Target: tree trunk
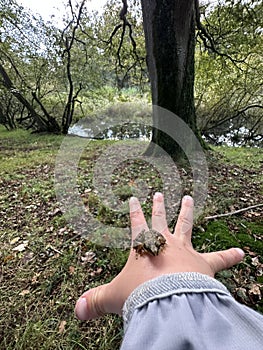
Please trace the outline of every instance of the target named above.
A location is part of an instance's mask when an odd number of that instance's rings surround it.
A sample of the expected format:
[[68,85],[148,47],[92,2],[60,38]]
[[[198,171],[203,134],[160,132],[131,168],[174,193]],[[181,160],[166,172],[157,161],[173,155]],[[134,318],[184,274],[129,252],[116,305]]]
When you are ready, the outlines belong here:
[[[197,129],[194,102],[194,60],[195,38],[195,19],[194,0],[141,0],[146,46],[147,58],[147,62],[151,84],[152,98],[152,104],[159,106],[175,114],[183,120],[192,130],[199,140],[199,135]],[[163,131],[168,127],[162,124],[168,122],[162,118],[157,108],[153,108],[153,130],[152,141],[146,153],[149,155],[158,155],[159,146],[175,159],[179,159],[185,156],[183,151],[174,138],[170,137]],[[173,121],[169,121],[170,126],[174,128]]]

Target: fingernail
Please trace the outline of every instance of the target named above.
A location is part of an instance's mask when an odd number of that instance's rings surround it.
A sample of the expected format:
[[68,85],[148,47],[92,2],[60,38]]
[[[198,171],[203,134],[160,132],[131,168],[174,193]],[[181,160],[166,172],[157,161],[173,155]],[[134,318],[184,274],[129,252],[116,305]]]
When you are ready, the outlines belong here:
[[182,200],[183,203],[185,204],[189,204],[193,205],[193,198],[191,196],[187,195],[185,195]]
[[235,248],[238,253],[239,253],[242,258],[245,256],[245,252],[241,249],[239,248]]
[[137,198],[135,197],[131,197],[129,201],[130,211],[135,211],[139,209],[140,208],[140,204]]
[[87,303],[86,298],[81,297],[77,302],[76,305],[75,309],[75,313],[78,319],[83,321],[88,319],[90,317],[88,316]]
[[157,200],[163,200],[163,194],[159,192],[156,192],[154,195],[154,199]]

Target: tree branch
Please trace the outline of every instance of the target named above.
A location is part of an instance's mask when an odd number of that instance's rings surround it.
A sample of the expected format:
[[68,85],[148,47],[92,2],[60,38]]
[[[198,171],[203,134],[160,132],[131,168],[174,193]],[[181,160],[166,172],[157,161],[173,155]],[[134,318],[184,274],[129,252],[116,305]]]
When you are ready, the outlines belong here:
[[263,203],[262,203],[260,204],[259,204],[251,206],[244,208],[231,212],[223,214],[221,214],[205,217],[206,220],[210,220],[219,218],[229,216],[235,215],[249,210],[261,207],[263,207]]
[[133,32],[131,23],[127,20],[127,16],[128,8],[127,0],[122,0],[123,6],[119,14],[119,18],[123,23],[116,26],[113,31],[109,39],[106,43],[112,45],[112,42],[114,37],[118,31],[122,28],[122,30],[117,52],[117,59],[118,63],[121,68],[125,68],[124,67],[121,62],[121,52],[123,45],[125,35],[126,31],[126,27],[128,27],[129,31],[129,37],[131,41],[133,49],[133,53],[136,58],[137,61],[140,62],[140,58],[138,56],[137,51],[137,47],[136,42],[133,37]]
[[236,112],[237,113],[231,116],[223,119],[222,119],[218,121],[213,125],[209,127],[206,128],[205,131],[208,131],[217,127],[218,127],[226,122],[234,119],[238,117],[242,114],[246,112],[248,110],[254,108],[258,108],[262,109],[263,107],[263,105],[254,104],[256,105],[251,105],[247,106],[240,110]]
[[243,69],[236,64],[239,63],[243,63],[246,61],[244,60],[238,60],[225,53],[219,51],[216,46],[215,42],[213,38],[206,28],[201,22],[200,9],[199,0],[195,0],[194,2],[195,6],[196,24],[197,28],[199,31],[197,35],[200,37],[203,43],[206,50],[210,50],[216,54],[222,57],[224,57],[228,59],[240,70],[242,70]]

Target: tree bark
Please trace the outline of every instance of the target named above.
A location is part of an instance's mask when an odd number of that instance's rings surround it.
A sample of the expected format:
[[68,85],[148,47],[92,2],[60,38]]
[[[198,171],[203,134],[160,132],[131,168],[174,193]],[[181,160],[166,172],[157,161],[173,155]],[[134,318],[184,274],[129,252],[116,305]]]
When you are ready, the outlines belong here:
[[[197,129],[194,102],[194,60],[195,38],[195,17],[194,0],[141,0],[147,57],[147,62],[151,84],[152,98],[152,104],[156,105],[168,110],[182,119],[192,130],[198,139],[202,142]],[[184,157],[184,152],[176,141],[163,132],[166,127],[161,124],[164,122],[158,112],[158,109],[153,108],[153,130],[152,141],[146,153],[149,155],[158,155],[159,146],[175,159],[179,159]]]

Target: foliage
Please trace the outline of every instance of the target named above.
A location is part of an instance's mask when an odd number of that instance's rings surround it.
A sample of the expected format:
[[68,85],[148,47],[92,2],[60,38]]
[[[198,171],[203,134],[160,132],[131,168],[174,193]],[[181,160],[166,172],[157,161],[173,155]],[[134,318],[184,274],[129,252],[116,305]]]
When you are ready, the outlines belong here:
[[[43,111],[49,115],[55,116],[59,124],[63,126],[64,133],[66,133],[71,121],[85,116],[85,104],[98,99],[94,90],[103,90],[103,85],[127,87],[131,85],[139,87],[142,81],[141,70],[138,70],[137,64],[142,65],[144,61],[144,54],[140,53],[143,42],[140,25],[140,33],[136,28],[137,44],[136,58],[126,35],[124,39],[124,48],[120,54],[122,63],[120,67],[115,63],[119,37],[110,37],[110,31],[114,31],[114,26],[118,21],[118,7],[115,11],[116,17],[112,16],[111,3],[105,10],[104,17],[89,13],[84,0],[80,8],[72,6],[64,19],[64,30],[59,29],[26,11],[13,0],[3,0],[3,10],[0,15],[3,23],[2,38],[3,43],[0,54],[1,63],[12,82],[12,88],[7,92],[5,88],[1,89],[2,97],[0,119],[3,125],[12,129],[18,124],[27,127],[32,127],[32,113],[21,104],[15,109],[17,102],[12,93],[16,89],[26,100],[31,101],[33,107],[37,113],[43,116]],[[130,21],[137,26],[135,19],[131,16]],[[9,95],[12,100],[10,108]],[[88,102],[84,98],[88,96]]]
[[107,81],[121,89],[133,88],[142,89],[143,91],[148,90],[148,75],[146,67],[145,57],[144,38],[141,15],[139,9],[138,1],[129,2],[129,11],[127,15],[127,19],[131,25],[131,29],[127,28],[123,28],[120,16],[120,12],[122,8],[122,3],[115,0],[108,0],[104,7],[103,16],[94,16],[93,21],[93,29],[94,35],[97,39],[98,49],[100,53],[98,62],[103,68],[105,77]]
[[[203,133],[208,136],[225,134],[232,130],[237,130],[231,135],[233,143],[246,144],[253,140],[259,139],[262,132],[262,91],[261,84],[263,75],[262,66],[262,23],[263,7],[262,2],[254,1],[248,1],[244,2],[228,0],[218,2],[213,9],[205,7],[202,8],[203,20],[216,51],[212,50],[208,43],[201,41],[196,53],[196,100],[199,125]],[[243,136],[241,127],[243,127]]]
[[[123,88],[136,88],[139,94],[149,92],[148,74],[146,70],[144,40],[140,4],[138,0],[130,2],[127,18],[132,25],[132,34],[127,28],[124,33],[119,15],[122,6],[121,2],[114,0],[108,1],[101,16],[96,13],[90,13],[87,5],[83,8],[77,25],[79,7],[65,7],[63,30],[56,27],[52,21],[45,23],[41,17],[35,16],[13,0],[1,0],[0,22],[1,30],[0,62],[9,76],[13,85],[9,91],[0,81],[0,123],[11,129],[17,126],[38,128],[32,120],[32,113],[15,97],[15,92],[19,91],[32,107],[34,112],[42,118],[46,118],[45,113],[56,120],[60,127],[63,123],[63,116],[67,110],[70,87],[68,77],[70,72],[72,90],[71,95],[73,123],[99,107],[99,109],[115,99]],[[200,6],[202,24],[205,28],[208,37],[200,36],[201,31],[197,27],[195,95],[199,128],[210,142],[218,142],[218,135],[227,133],[235,144],[248,144],[257,139],[259,143],[262,132],[262,93],[261,89],[262,73],[262,22],[262,3],[258,1],[227,0],[216,3],[202,2]],[[73,40],[70,55],[70,62],[65,50],[66,40]],[[130,33],[136,44],[136,51],[130,35]],[[69,127],[66,123],[64,132]]]
[[[2,96],[8,96],[8,99],[3,99],[1,105],[2,114],[5,119],[3,123],[13,129],[17,123],[24,126],[35,125],[40,128],[46,124],[53,124],[53,130],[57,131],[57,126],[54,118],[49,115],[43,108],[41,101],[54,89],[52,81],[57,63],[57,59],[54,46],[56,41],[56,28],[51,26],[47,26],[40,17],[35,17],[28,13],[13,0],[4,0],[0,18],[2,24],[0,58],[2,80],[1,81],[1,92]],[[21,103],[16,107],[14,112],[13,105],[17,105],[18,100]],[[6,102],[11,100],[10,105]]]

